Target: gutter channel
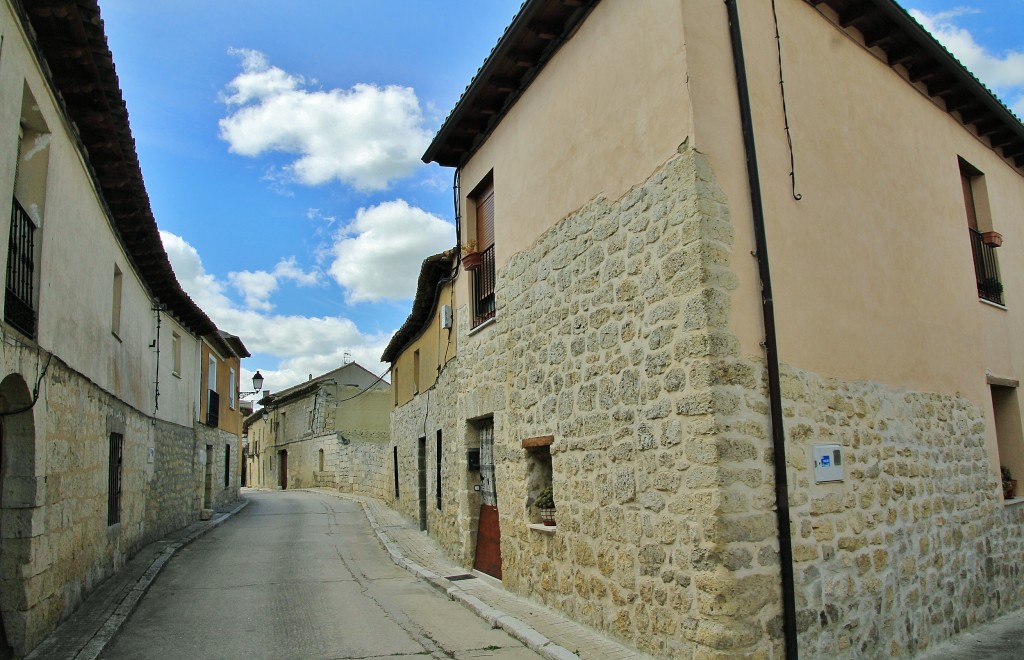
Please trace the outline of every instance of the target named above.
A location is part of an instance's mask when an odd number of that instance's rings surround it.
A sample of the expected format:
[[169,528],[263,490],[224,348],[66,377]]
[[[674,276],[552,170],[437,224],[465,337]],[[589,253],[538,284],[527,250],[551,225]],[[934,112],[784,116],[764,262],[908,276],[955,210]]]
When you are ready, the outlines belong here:
[[780,376],[773,297],[771,284],[765,225],[750,99],[742,45],[742,37],[736,0],[724,0],[727,8],[741,119],[755,237],[755,251],[761,283],[761,298],[765,336],[764,347],[766,356],[772,437],[783,612],[783,628],[786,658],[792,660],[798,659],[794,577],[787,473]]

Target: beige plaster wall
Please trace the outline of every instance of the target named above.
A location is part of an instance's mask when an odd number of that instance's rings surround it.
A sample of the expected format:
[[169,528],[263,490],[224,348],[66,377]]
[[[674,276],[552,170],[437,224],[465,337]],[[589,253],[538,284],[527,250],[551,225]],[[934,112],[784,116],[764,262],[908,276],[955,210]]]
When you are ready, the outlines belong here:
[[[463,229],[472,232],[475,214],[466,198],[491,170],[495,174],[495,253],[498,268],[559,219],[598,196],[616,198],[663,163],[691,133],[682,19],[677,0],[646,0],[642,2],[602,2],[549,63],[461,172]],[[458,300],[467,301],[469,290],[465,276],[459,278]]]
[[[18,127],[26,87],[38,106],[38,118],[46,125],[50,138],[42,222],[36,236],[39,253],[36,272],[42,283],[37,288],[38,327],[35,340],[42,347],[63,357],[71,367],[140,411],[179,424],[191,425],[191,403],[180,400],[156,410],[154,384],[156,377],[156,354],[148,347],[156,338],[156,318],[151,300],[113,232],[73,134],[65,120],[8,4],[0,6],[0,30],[4,35],[3,66],[0,70],[0,152],[10,157],[0,158],[0,191],[7,191],[5,204],[9,204],[14,185]],[[116,336],[112,331],[113,283],[115,265],[123,272],[120,328]],[[10,213],[0,213],[0,236],[9,236]],[[170,375],[170,350],[161,353],[161,374]],[[188,397],[189,392],[172,390],[172,398]],[[6,272],[7,249],[3,249],[0,262]]]
[[[787,0],[778,4],[789,116],[793,136],[799,201],[791,195],[789,157],[783,125],[775,36],[768,4],[741,4],[741,20],[751,90],[781,352],[785,361],[825,374],[854,379],[871,379],[951,394],[960,391],[984,408],[987,398],[984,369],[1019,374],[1024,365],[1009,339],[1024,329],[1019,313],[1024,274],[1014,237],[1024,193],[1023,177],[948,113],[803,1]],[[738,247],[753,250],[752,222],[724,8],[706,13],[689,2],[686,16],[696,120],[696,143],[715,166],[734,213]],[[1008,240],[998,252],[1009,312],[991,308],[978,301],[957,161],[960,155],[985,172],[994,226]],[[761,328],[756,262],[739,259],[735,329],[747,355],[760,355]]]
[[[454,330],[455,318],[451,329],[442,329],[440,322],[441,305],[453,305],[454,300],[453,285],[449,283],[443,286],[438,297],[437,309],[427,328],[396,357],[392,367],[391,387],[393,394],[393,406],[400,406],[410,401],[415,393],[424,392],[434,386],[441,367],[456,356],[458,349]],[[415,378],[414,356],[415,351],[419,351],[420,369],[418,383]]]
[[[1018,210],[1024,206],[1023,176],[928,96],[886,65],[879,51],[868,51],[856,34],[851,38],[806,2],[787,0],[778,3],[787,99],[800,201],[793,200],[774,28],[769,3],[742,3],[740,9],[755,126],[781,361],[824,375],[853,380],[870,380],[950,395],[961,394],[985,411],[988,454],[994,474],[1000,463],[986,371],[1018,380],[1024,370],[1024,354],[1013,339],[1024,334],[1024,261],[1018,236],[1024,229]],[[746,253],[755,248],[725,8],[708,11],[697,3],[684,3],[696,145],[710,157],[733,211],[738,251]],[[998,254],[1007,310],[978,301],[957,158],[961,156],[984,172],[993,227],[1006,239]],[[759,356],[763,331],[756,260],[736,259],[739,286],[734,298],[734,328],[746,355]]]

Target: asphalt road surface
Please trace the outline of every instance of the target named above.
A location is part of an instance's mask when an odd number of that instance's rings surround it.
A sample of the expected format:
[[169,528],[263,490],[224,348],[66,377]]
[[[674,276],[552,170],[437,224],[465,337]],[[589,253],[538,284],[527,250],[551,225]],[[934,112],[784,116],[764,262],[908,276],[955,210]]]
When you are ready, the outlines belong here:
[[208,659],[405,658],[410,657],[467,658],[491,657],[506,660],[540,657],[504,632],[492,628],[472,613],[394,564],[379,544],[358,504],[310,492],[248,492],[249,506],[215,530],[176,553],[101,657],[111,659]]

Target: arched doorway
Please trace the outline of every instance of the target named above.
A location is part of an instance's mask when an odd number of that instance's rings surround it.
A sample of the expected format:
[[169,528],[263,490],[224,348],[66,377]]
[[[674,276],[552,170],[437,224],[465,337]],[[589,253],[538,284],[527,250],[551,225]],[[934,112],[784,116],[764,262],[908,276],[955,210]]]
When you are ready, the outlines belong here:
[[24,585],[18,577],[18,568],[28,560],[30,540],[10,537],[11,524],[19,509],[35,508],[35,429],[31,394],[25,381],[19,374],[10,374],[0,384],[0,493],[6,493],[0,503],[0,554],[6,558],[0,565],[0,658],[11,658],[15,653],[24,654],[24,629],[15,630],[9,627],[16,602],[24,600]]

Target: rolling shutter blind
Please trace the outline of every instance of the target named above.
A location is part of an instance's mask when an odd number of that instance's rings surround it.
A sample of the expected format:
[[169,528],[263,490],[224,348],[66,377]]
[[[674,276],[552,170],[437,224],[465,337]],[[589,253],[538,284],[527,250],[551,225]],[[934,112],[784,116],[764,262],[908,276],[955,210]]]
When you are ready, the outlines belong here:
[[494,244],[494,189],[492,184],[485,189],[477,198],[477,224],[476,231],[478,248],[481,252]]

